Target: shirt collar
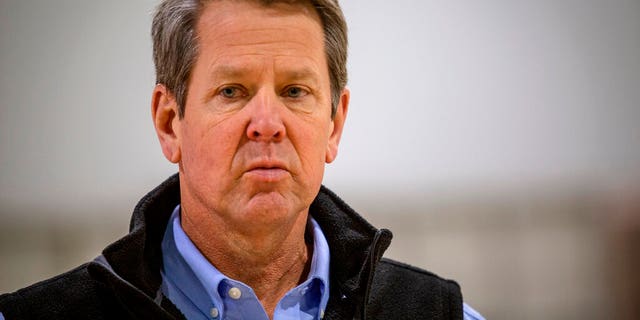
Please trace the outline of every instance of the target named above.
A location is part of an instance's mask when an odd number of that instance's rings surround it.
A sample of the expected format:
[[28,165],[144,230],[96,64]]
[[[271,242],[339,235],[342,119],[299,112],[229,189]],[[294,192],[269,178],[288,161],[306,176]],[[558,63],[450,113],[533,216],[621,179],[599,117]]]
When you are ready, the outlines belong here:
[[[174,284],[206,315],[212,306],[212,301],[215,306],[222,306],[222,299],[218,293],[218,289],[220,282],[227,278],[219,271],[206,259],[189,238],[181,227],[180,218],[180,205],[177,205],[167,226],[167,231],[163,240],[163,260],[170,260],[174,257],[178,266],[171,263],[163,265],[166,277],[172,279]],[[175,269],[172,267],[179,267]]]
[[[163,278],[167,278],[179,290],[202,312],[207,314],[212,307],[224,305],[218,290],[220,283],[224,280],[231,280],[214,267],[201,253],[182,229],[180,221],[180,205],[177,205],[173,212],[166,229],[162,243],[163,259]],[[308,279],[305,283],[313,279],[318,279],[322,286],[319,310],[325,310],[329,297],[329,277],[330,255],[328,243],[318,223],[309,215],[309,220],[313,234],[314,248]],[[172,297],[168,297],[182,310],[179,304],[172,300]]]
[[314,242],[314,248],[310,270],[308,279],[319,279],[323,287],[321,299],[320,309],[324,310],[327,304],[329,297],[329,279],[330,257],[329,247],[326,239],[318,223],[309,214],[309,220],[311,223],[313,228]]

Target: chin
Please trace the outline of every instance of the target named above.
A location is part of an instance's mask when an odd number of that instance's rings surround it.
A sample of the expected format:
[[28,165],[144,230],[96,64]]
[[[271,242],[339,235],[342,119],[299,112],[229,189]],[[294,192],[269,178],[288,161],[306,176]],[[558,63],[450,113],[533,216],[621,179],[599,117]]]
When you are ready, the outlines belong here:
[[245,210],[245,215],[251,219],[256,219],[262,223],[267,223],[271,220],[276,221],[286,220],[299,213],[301,211],[296,209],[291,200],[276,192],[271,192],[267,193],[260,193],[252,197],[247,204]]

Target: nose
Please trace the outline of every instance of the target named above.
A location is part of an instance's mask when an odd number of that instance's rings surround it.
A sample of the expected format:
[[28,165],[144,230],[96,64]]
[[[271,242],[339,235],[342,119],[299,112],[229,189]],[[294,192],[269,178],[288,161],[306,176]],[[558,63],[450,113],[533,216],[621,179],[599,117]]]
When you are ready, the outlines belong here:
[[281,117],[281,113],[284,107],[275,94],[261,93],[255,95],[249,103],[250,117],[250,121],[247,127],[246,134],[250,140],[268,142],[277,142],[282,140],[286,135],[286,129]]

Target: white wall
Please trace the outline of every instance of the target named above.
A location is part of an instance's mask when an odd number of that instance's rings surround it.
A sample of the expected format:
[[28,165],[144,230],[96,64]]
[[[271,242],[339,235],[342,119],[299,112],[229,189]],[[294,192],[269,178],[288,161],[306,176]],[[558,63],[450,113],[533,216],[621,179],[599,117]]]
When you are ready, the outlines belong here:
[[349,183],[348,175],[373,186],[379,183],[459,187],[469,185],[489,185],[501,189],[524,185],[599,183],[640,177],[640,51],[640,1],[567,0],[559,1],[375,1],[343,1],[350,24],[352,41],[350,67],[353,96],[350,125],[340,162],[331,177],[340,185]]

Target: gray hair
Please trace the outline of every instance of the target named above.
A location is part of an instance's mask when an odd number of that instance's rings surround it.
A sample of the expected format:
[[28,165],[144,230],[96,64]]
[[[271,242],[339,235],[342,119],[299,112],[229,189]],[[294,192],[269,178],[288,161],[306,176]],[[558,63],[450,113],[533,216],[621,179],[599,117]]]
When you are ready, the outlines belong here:
[[[184,116],[187,92],[190,74],[198,54],[198,44],[196,32],[197,22],[205,5],[213,0],[164,0],[157,8],[152,24],[153,56],[156,69],[156,83],[165,85],[170,92],[174,95],[179,107],[179,118]],[[346,66],[348,41],[346,21],[337,0],[306,0],[314,6],[322,22],[325,41],[325,51],[327,59],[331,87],[332,117],[334,116],[338,105],[341,93],[347,82],[347,70]],[[260,4],[267,5],[281,1],[275,0],[260,0]]]

